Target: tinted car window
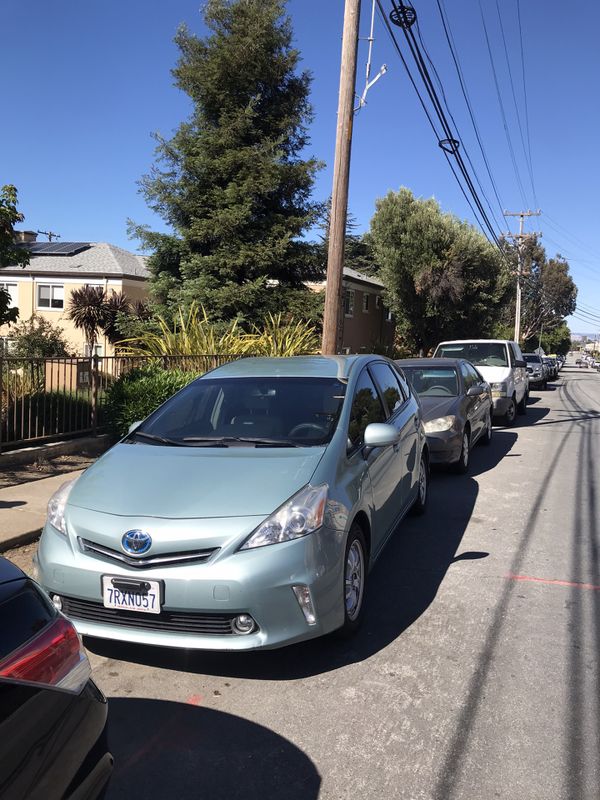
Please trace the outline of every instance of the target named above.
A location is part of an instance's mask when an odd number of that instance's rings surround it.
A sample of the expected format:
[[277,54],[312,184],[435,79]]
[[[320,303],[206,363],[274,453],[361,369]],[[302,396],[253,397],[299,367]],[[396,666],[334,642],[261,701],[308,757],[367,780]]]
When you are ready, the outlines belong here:
[[392,415],[402,405],[404,401],[399,382],[395,374],[387,364],[381,362],[371,365],[369,368],[384,398],[388,413],[388,417]]
[[465,342],[463,343],[453,343],[439,346],[434,355],[435,357],[456,358],[463,358],[469,361],[476,366],[493,366],[508,367],[508,356],[505,344],[497,342]]
[[415,393],[420,396],[431,397],[445,397],[458,395],[458,378],[457,373],[454,367],[416,367],[408,366],[403,368],[404,373]]
[[46,627],[56,614],[53,607],[30,581],[25,580],[19,581],[12,581],[0,586],[0,618],[1,622],[0,641],[0,660],[3,659]]
[[305,446],[328,443],[335,431],[345,394],[345,385],[334,378],[296,377],[262,377],[251,376],[240,378],[209,378],[195,381],[172,398],[131,434],[130,440],[153,441],[149,436],[146,440],[141,434],[163,437],[176,443],[193,444],[193,439],[210,439],[245,437],[266,439],[285,442],[290,440]]
[[348,436],[353,449],[362,445],[364,432],[368,424],[378,422],[384,422],[386,418],[384,409],[374,384],[367,370],[363,370],[359,378],[352,403]]
[[477,385],[483,382],[483,379],[479,372],[470,364],[466,362],[465,367],[467,372],[471,377],[472,381],[471,385]]
[[525,354],[524,353],[523,357],[526,362],[531,363],[541,363],[542,361],[541,357],[539,355]]

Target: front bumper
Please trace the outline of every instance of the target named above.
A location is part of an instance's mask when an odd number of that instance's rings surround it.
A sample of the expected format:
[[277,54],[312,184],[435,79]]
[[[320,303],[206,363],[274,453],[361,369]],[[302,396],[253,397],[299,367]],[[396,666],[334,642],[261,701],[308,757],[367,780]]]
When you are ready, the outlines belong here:
[[425,434],[429,448],[430,460],[432,464],[449,464],[457,462],[460,457],[462,449],[462,434],[453,429],[447,431],[429,434]]
[[511,399],[510,397],[493,397],[493,410],[492,412],[493,416],[504,416],[508,409]]
[[[85,613],[86,619],[72,615],[71,619],[81,634],[120,641],[175,648],[236,651],[278,647],[325,634],[343,625],[343,565],[345,533],[324,527],[305,537],[292,541],[246,551],[226,552],[227,548],[206,563],[181,564],[176,566],[134,569],[111,559],[83,552],[74,536],[64,536],[46,522],[38,552],[39,583],[50,593],[83,601],[102,610],[101,575],[108,575],[164,581],[163,610],[170,616],[202,613],[207,615],[250,614],[259,626],[252,634],[220,633],[189,633],[171,629],[168,620],[158,629],[141,628],[144,619],[155,615],[139,614],[140,626],[136,628],[134,612],[127,612],[127,623],[94,619],[94,614]],[[316,616],[316,624],[308,624],[292,589],[294,585],[308,585]]]

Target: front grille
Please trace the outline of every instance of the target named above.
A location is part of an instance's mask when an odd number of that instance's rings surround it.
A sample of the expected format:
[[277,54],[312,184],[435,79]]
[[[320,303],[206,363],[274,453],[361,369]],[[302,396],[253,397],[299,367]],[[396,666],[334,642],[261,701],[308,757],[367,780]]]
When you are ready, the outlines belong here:
[[111,624],[143,630],[163,631],[169,633],[182,633],[204,635],[233,635],[232,620],[238,615],[218,613],[171,611],[164,610],[159,614],[144,614],[115,609],[107,608],[98,602],[61,596],[63,613],[74,620],[81,620],[103,624]]
[[85,539],[78,536],[79,546],[84,553],[92,553],[108,559],[115,560],[135,568],[148,568],[166,566],[184,563],[203,563],[209,560],[220,548],[206,548],[199,550],[181,551],[174,553],[163,553],[147,556],[132,556]]

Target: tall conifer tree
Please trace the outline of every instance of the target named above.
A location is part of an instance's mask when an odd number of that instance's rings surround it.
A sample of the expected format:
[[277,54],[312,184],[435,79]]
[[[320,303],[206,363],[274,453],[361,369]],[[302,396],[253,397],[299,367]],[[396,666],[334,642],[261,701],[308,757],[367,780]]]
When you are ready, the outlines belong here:
[[132,230],[153,253],[149,261],[155,302],[164,308],[199,301],[213,319],[239,318],[258,322],[269,311],[298,307],[301,296],[311,297],[302,282],[320,277],[313,246],[302,240],[302,234],[316,221],[320,207],[310,199],[314,178],[321,164],[303,153],[308,143],[307,127],[312,115],[309,99],[310,74],[298,71],[299,53],[293,48],[291,22],[285,14],[285,0],[208,0],[202,13],[210,35],[200,39],[184,27],[179,30],[175,39],[181,55],[173,72],[177,86],[192,99],[192,113],[169,140],[158,137],[157,162],[140,186],[149,206],[167,222],[173,233],[161,234],[140,226]]

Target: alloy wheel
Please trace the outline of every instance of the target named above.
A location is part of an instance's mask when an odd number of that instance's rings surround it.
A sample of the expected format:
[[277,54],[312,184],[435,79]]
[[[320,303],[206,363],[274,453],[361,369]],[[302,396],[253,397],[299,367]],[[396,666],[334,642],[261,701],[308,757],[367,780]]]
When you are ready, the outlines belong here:
[[355,539],[348,550],[345,571],[345,599],[346,613],[349,620],[353,621],[358,617],[362,604],[364,588],[365,567],[363,549],[359,540]]

